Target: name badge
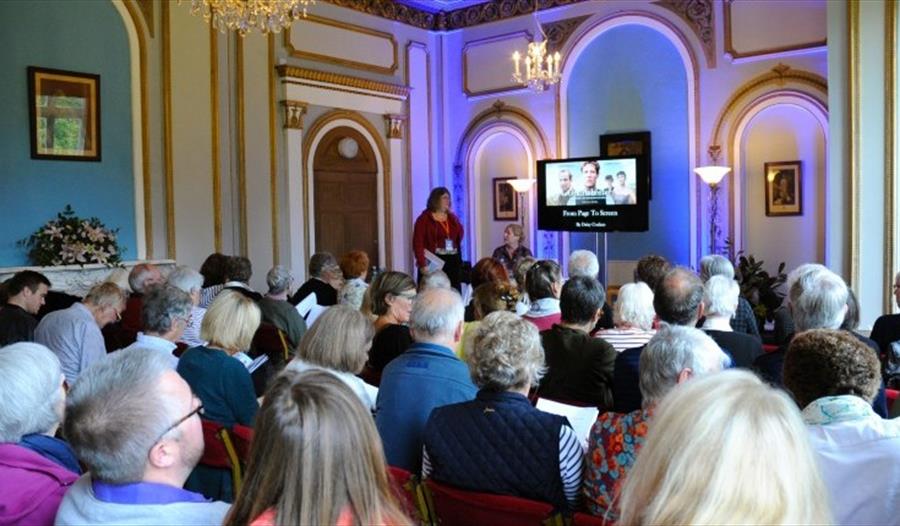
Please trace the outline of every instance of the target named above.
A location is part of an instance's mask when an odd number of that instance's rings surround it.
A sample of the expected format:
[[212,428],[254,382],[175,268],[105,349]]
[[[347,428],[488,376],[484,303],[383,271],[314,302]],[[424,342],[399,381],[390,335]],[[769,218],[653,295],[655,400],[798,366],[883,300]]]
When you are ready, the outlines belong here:
[[453,241],[452,239],[445,239],[445,244],[444,249],[449,252],[454,250],[454,246]]

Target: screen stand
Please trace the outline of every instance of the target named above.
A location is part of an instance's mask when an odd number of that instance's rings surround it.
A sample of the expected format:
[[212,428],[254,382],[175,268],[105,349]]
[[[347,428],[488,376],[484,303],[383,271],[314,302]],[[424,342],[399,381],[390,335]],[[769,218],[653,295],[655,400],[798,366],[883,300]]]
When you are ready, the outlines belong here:
[[608,233],[602,233],[602,253],[601,250],[601,233],[595,231],[595,254],[597,254],[598,258],[602,263],[601,274],[596,278],[600,280],[604,287],[608,287]]

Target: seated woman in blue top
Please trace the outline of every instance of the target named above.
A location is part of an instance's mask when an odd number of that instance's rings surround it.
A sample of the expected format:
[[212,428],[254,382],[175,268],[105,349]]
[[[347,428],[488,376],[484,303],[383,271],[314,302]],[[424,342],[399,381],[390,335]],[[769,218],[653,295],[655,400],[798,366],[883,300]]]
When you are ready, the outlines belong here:
[[426,426],[422,470],[423,478],[430,477],[436,481],[467,490],[516,496],[550,503],[565,512],[576,509],[582,479],[583,447],[565,417],[543,412],[533,407],[527,398],[530,387],[536,384],[543,372],[544,355],[536,326],[510,312],[498,311],[486,316],[475,333],[473,350],[467,357],[473,381],[480,389],[475,400],[439,407],[433,411]]

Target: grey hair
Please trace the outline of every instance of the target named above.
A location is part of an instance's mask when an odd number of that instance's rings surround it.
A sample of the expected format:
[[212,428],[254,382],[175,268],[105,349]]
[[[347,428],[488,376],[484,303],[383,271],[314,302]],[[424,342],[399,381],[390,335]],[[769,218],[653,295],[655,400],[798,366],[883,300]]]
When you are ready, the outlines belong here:
[[84,298],[83,303],[89,304],[98,307],[115,307],[126,304],[126,292],[115,283],[107,282],[102,282],[92,286]]
[[288,290],[293,279],[293,277],[290,271],[286,266],[278,265],[268,271],[266,278],[269,294],[280,294]]
[[143,293],[145,290],[145,285],[144,283],[149,274],[158,270],[154,265],[147,263],[139,263],[133,267],[128,277],[128,283],[133,292]]
[[149,333],[162,334],[168,332],[178,319],[188,320],[193,306],[192,300],[189,294],[178,288],[170,286],[150,287],[143,300],[142,313],[143,330]]
[[797,333],[812,329],[839,329],[843,321],[849,294],[847,286],[841,277],[827,269],[823,268],[806,273],[793,283],[790,292],[791,300],[791,312]]
[[538,331],[535,325],[520,318],[513,313],[505,311],[496,311],[485,317],[480,323],[475,333],[472,350],[468,353],[467,358],[473,383],[479,387],[498,391],[519,390],[529,385],[535,387],[545,371],[544,362],[544,353]]
[[199,291],[203,289],[204,277],[196,270],[187,266],[178,266],[169,275],[167,279],[167,284],[183,291],[189,294],[193,294],[195,290]]
[[423,275],[418,286],[418,292],[423,292],[430,289],[441,288],[448,289],[452,287],[450,280],[446,273],[441,270],[437,270]]
[[640,374],[640,388],[645,404],[659,402],[677,383],[679,374],[686,369],[690,369],[695,377],[722,370],[730,365],[730,359],[709,336],[702,331],[692,327],[664,324],[641,352],[639,368]]
[[338,267],[338,264],[335,258],[331,253],[325,252],[320,252],[312,255],[309,262],[309,272],[311,277],[320,277],[325,272]]
[[162,353],[135,348],[115,352],[105,357],[83,372],[68,394],[64,427],[65,435],[79,458],[97,479],[109,483],[120,484],[140,481],[143,477],[149,451],[165,431],[180,415],[173,414],[176,402],[161,393],[159,385],[165,373],[173,370],[169,357]]
[[734,279],[735,273],[732,263],[725,257],[717,254],[712,254],[703,257],[700,261],[700,277],[703,282],[707,281],[713,276],[723,276],[729,279]]
[[5,401],[3,409],[0,413],[0,443],[18,443],[24,435],[35,433],[45,433],[60,421],[63,394],[61,387],[62,374],[59,360],[53,352],[43,345],[27,342],[19,342],[0,348],[0,395],[0,399]]
[[430,289],[417,296],[412,308],[409,325],[415,339],[448,337],[452,335],[464,318],[464,309],[460,295],[453,289]]
[[653,292],[647,284],[642,282],[628,283],[620,287],[614,308],[613,319],[615,325],[627,323],[646,331],[651,330],[655,316],[655,311],[653,305]]
[[575,250],[570,254],[568,262],[568,271],[569,277],[584,276],[586,277],[597,278],[599,273],[599,263],[596,255],[592,252],[588,250]]
[[705,312],[709,315],[716,315],[728,318],[732,318],[736,311],[739,299],[740,288],[736,281],[723,275],[713,275],[708,279],[704,285],[704,296]]
[[[828,270],[826,266],[816,263],[808,263],[799,266],[790,272],[786,279],[785,288],[788,292],[787,298],[789,304],[795,303],[799,297],[803,290],[809,289],[809,283],[814,274]],[[799,282],[801,282],[796,288],[795,285]]]

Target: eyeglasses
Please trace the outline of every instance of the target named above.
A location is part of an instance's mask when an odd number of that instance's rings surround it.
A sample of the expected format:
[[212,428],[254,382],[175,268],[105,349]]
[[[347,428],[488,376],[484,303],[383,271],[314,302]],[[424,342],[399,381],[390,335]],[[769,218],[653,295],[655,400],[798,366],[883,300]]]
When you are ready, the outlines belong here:
[[173,430],[186,421],[195,415],[204,415],[204,407],[201,402],[196,408],[183,417],[178,420],[170,426],[160,434],[156,441],[157,442],[163,438],[167,433]]
[[417,295],[416,293],[406,293],[402,294],[397,294],[394,296],[399,297],[400,297],[411,300],[411,301],[416,299]]

